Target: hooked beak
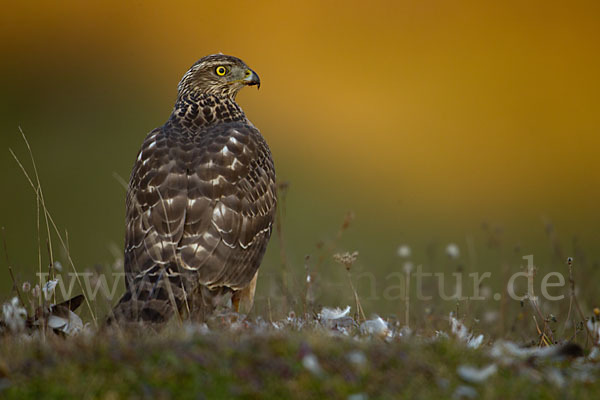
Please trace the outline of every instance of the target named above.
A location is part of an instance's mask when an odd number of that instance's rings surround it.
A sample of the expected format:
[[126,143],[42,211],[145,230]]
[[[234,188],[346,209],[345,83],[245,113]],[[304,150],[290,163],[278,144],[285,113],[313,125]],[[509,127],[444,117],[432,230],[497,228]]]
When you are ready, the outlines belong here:
[[251,86],[257,85],[257,88],[260,88],[260,79],[258,75],[252,70],[251,69],[247,69],[245,73],[245,77],[243,81],[246,85]]

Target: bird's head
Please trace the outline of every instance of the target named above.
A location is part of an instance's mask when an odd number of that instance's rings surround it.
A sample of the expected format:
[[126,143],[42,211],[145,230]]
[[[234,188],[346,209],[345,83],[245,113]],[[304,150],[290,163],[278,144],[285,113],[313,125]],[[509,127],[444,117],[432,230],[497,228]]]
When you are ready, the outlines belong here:
[[202,58],[193,65],[183,77],[178,86],[178,97],[192,93],[211,94],[226,97],[234,99],[239,90],[245,86],[251,86],[256,85],[260,88],[260,80],[257,74],[244,63],[241,59],[231,56],[220,54],[214,54]]

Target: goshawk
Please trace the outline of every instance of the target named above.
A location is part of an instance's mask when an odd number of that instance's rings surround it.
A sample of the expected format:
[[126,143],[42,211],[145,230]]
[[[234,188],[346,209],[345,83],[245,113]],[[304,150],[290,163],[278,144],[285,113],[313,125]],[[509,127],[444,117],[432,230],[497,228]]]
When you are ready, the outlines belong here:
[[109,321],[138,321],[162,323],[177,314],[202,320],[221,306],[232,306],[236,311],[248,312],[252,306],[259,267],[271,234],[276,205],[275,169],[269,148],[259,131],[248,119],[235,100],[237,92],[245,86],[260,85],[259,76],[241,60],[231,56],[217,54],[202,58],[192,66],[179,83],[177,99],[172,113],[166,123],[148,134],[138,154],[129,183],[126,202],[126,231],[124,265],[126,276],[126,292],[115,307]]

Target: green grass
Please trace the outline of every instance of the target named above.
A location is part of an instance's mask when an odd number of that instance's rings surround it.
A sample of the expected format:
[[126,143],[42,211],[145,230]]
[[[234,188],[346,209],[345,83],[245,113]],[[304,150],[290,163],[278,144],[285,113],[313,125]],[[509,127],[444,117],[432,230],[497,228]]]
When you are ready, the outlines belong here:
[[[0,343],[2,358],[0,365],[3,398],[107,398],[162,398],[195,399],[199,398],[296,399],[327,398],[331,399],[365,398],[451,398],[459,385],[470,385],[483,399],[494,398],[600,398],[600,385],[583,382],[577,375],[578,369],[585,368],[587,381],[597,379],[600,372],[597,364],[580,358],[576,361],[549,361],[515,360],[509,366],[491,357],[489,345],[476,350],[453,338],[396,337],[386,341],[372,337],[335,335],[321,327],[305,328],[298,332],[291,324],[281,329],[256,329],[252,326],[231,330],[222,326],[203,334],[172,326],[159,334],[124,335],[106,332],[92,333],[64,339],[51,335],[44,340],[5,336]],[[456,373],[460,365],[484,366],[497,361],[499,371],[481,384],[466,384]],[[567,382],[562,387],[557,386],[549,377],[548,370],[557,367]],[[318,361],[319,370],[307,368],[302,361],[309,355],[314,355]],[[351,354],[358,355],[359,362],[352,361]]]

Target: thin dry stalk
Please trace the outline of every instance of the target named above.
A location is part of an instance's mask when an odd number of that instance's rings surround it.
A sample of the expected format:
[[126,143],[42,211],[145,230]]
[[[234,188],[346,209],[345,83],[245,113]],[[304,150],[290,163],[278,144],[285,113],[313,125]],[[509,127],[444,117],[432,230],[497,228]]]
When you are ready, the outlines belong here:
[[272,315],[271,304],[270,297],[267,297],[267,305],[269,320],[269,321],[272,325],[273,321]]
[[569,306],[567,316],[566,318],[564,327],[563,332],[567,329],[567,323],[570,321],[572,308],[573,304],[573,300],[575,296],[574,285],[574,281],[572,263],[572,259],[569,257],[567,261],[569,270],[570,293],[569,300]]
[[[50,227],[47,209],[37,168],[31,147],[21,127],[19,127],[19,130],[27,147],[29,153],[33,168],[38,195],[37,197],[41,204],[44,211],[44,215],[48,245],[49,256],[50,262],[50,267],[51,271],[54,264],[54,259],[52,247],[52,240],[50,231]],[[39,219],[38,220],[38,241],[39,239]],[[39,206],[38,208],[38,214],[39,212]],[[53,279],[55,277],[52,275]]]
[[[542,314],[541,310],[539,307],[539,305],[535,299],[529,298],[531,304],[533,308],[537,313],[539,317],[542,321],[544,321],[543,331],[541,332],[545,337],[549,337],[551,340],[552,344],[556,343],[551,329],[549,327],[547,323],[547,321]],[[540,329],[534,314],[533,318],[536,322],[536,326],[538,331],[538,333],[540,333]],[[546,332],[548,332],[548,335],[546,335]]]
[[358,256],[358,252],[356,251],[352,253],[347,252],[342,254],[338,253],[333,255],[334,260],[345,267],[350,286],[355,298],[357,313],[357,318],[359,321],[361,317],[364,322],[366,319],[358,294],[353,284],[351,272],[351,268]]
[[350,226],[355,217],[354,212],[352,211],[348,211],[345,216],[343,222],[338,231],[336,236],[336,240],[340,240],[343,234]]
[[128,188],[128,184],[118,173],[114,172],[112,174],[113,178],[121,185],[119,186],[123,187],[127,192]]
[[541,347],[542,345],[546,346],[550,346],[552,343],[545,333],[545,327],[544,325],[544,330],[541,330],[538,323],[536,318],[535,315],[533,317],[540,340],[539,344],[537,345]]
[[8,253],[6,242],[5,231],[4,227],[2,227],[2,235],[4,251],[8,270],[13,284],[13,288],[14,288],[20,301],[23,306],[27,306],[23,298],[19,289],[19,286],[15,278],[11,263],[10,264]]
[[316,263],[315,270],[319,270],[325,260],[329,255],[327,251],[332,252],[337,249],[337,244],[341,238],[343,234],[350,226],[354,218],[354,212],[349,211],[345,214],[344,219],[337,232],[335,237],[329,243],[325,243],[319,242],[317,246],[320,250],[325,244],[325,249],[326,251],[321,254]]
[[567,318],[567,322],[570,315],[571,309],[571,305],[574,304],[577,311],[582,321],[582,323],[587,334],[586,337],[586,347],[588,343],[588,339],[594,343],[594,337],[587,326],[586,319],[581,309],[576,296],[575,291],[575,287],[573,259],[572,257],[567,258],[567,262],[569,269],[570,293],[570,301],[569,312]]
[[353,292],[355,299],[357,310],[357,314],[359,318],[356,319],[360,322],[363,321],[366,321],[366,317],[361,304],[357,291],[356,291],[352,281],[352,278],[351,273],[348,269],[347,274],[351,289]]
[[277,191],[278,201],[276,213],[276,219],[275,223],[276,227],[276,231],[280,246],[281,276],[279,277],[280,281],[280,285],[284,298],[285,304],[283,305],[283,309],[289,308],[289,304],[295,304],[294,297],[291,293],[289,286],[288,265],[289,264],[286,249],[286,245],[285,232],[283,226],[283,219],[285,215],[287,192],[289,188],[289,182],[282,182],[277,185]]
[[[40,222],[40,194],[38,190],[34,188],[36,195],[36,222],[37,236],[38,258],[38,271],[39,285],[41,289],[45,283],[42,280],[42,266],[41,245]],[[39,302],[38,307],[42,307],[43,300],[42,296],[39,296]]]
[[[76,279],[82,291],[85,292],[83,285],[65,242],[52,216],[47,208],[43,199],[43,195],[39,181],[37,187],[34,183],[29,174],[21,162],[12,149],[9,149],[10,153],[17,163],[25,176],[30,185],[36,194],[36,199],[43,210],[45,216],[50,226],[51,225],[67,255],[67,258],[72,269],[75,274]],[[97,319],[87,296],[84,296],[85,301],[95,326],[98,326]],[[23,131],[20,130],[27,145],[31,157],[33,160],[33,156],[31,149]],[[40,288],[44,286],[41,282],[42,277],[41,268],[41,254],[40,254]],[[41,247],[38,242],[38,247],[41,253]],[[49,234],[49,227],[48,229],[48,236]],[[39,225],[39,219],[38,221],[38,227]]]
[[305,258],[305,265],[304,263],[306,277],[305,282],[304,294],[303,299],[303,312],[306,317],[308,313],[309,302],[312,309],[312,302],[309,297],[311,294],[312,282],[313,278],[310,273],[309,268],[309,263],[310,257],[308,254]]
[[407,271],[406,274],[405,298],[405,324],[406,328],[410,328],[410,323],[409,325],[410,319],[410,271]]

